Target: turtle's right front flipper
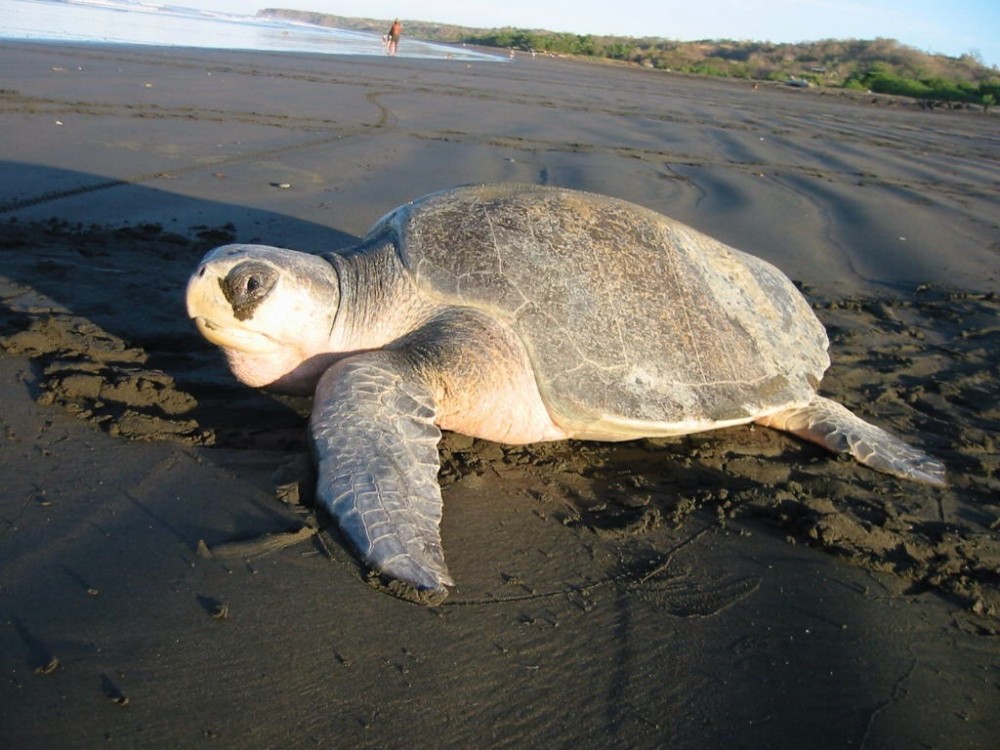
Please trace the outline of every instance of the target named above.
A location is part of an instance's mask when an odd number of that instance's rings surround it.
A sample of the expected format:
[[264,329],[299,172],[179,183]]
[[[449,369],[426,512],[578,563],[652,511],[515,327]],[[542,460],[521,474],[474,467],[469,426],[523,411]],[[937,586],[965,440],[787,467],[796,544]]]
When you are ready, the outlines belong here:
[[318,465],[318,498],[367,565],[386,577],[403,581],[419,591],[443,592],[452,581],[444,562],[439,526],[442,513],[442,499],[438,482],[440,429],[434,424],[435,406],[430,390],[414,376],[404,357],[392,351],[374,351],[339,362],[323,375],[317,388],[310,426]]

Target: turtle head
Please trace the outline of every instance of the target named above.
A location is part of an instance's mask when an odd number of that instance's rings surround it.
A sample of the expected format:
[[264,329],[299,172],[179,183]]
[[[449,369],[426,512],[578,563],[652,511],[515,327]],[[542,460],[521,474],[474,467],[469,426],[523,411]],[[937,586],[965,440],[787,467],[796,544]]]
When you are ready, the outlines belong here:
[[254,386],[270,386],[290,392],[311,392],[317,378],[330,362],[330,335],[340,298],[338,275],[330,263],[320,256],[262,245],[227,245],[208,252],[189,280],[186,293],[187,312],[205,338],[222,348],[234,373],[241,381]]

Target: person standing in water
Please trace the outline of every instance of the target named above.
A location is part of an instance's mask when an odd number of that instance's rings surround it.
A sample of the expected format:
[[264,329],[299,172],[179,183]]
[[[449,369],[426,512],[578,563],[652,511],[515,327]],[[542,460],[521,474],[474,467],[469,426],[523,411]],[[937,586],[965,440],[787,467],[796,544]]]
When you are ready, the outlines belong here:
[[398,47],[399,40],[402,32],[402,25],[397,17],[393,22],[388,32],[388,41],[387,54],[395,57]]

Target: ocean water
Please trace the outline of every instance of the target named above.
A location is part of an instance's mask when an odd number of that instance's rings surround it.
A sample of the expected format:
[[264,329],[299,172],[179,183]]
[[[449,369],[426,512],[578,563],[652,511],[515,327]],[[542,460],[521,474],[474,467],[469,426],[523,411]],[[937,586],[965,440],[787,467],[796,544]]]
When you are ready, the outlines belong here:
[[[187,8],[137,0],[0,0],[0,39],[41,40],[274,51],[361,55],[385,55],[380,36],[368,33],[339,30],[253,17],[209,13]],[[438,45],[404,38],[400,43],[398,57],[499,61],[504,58],[464,48],[458,45]]]

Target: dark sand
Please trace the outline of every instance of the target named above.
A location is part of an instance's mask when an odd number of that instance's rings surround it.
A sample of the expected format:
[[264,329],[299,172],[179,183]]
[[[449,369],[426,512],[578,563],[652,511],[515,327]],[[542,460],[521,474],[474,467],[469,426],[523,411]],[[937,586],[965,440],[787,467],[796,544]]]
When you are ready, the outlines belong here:
[[[1000,119],[978,113],[929,112],[851,97],[545,59],[489,64],[173,50],[1,44],[0,111],[0,378],[3,382],[0,512],[0,746],[176,748],[995,748],[1000,725],[1000,477],[996,434],[1000,425]],[[227,543],[297,530],[317,519],[290,501],[307,472],[303,401],[281,400],[240,387],[183,315],[185,280],[205,249],[233,238],[319,251],[350,243],[384,212],[423,193],[461,183],[503,180],[546,183],[603,192],[645,204],[776,263],[801,284],[830,330],[834,363],[822,390],[948,463],[952,485],[945,491],[895,480],[766,429],[738,428],[676,440],[509,448],[447,435],[443,448],[444,542],[457,587],[445,605],[432,610],[375,591],[333,530],[247,559]]]

